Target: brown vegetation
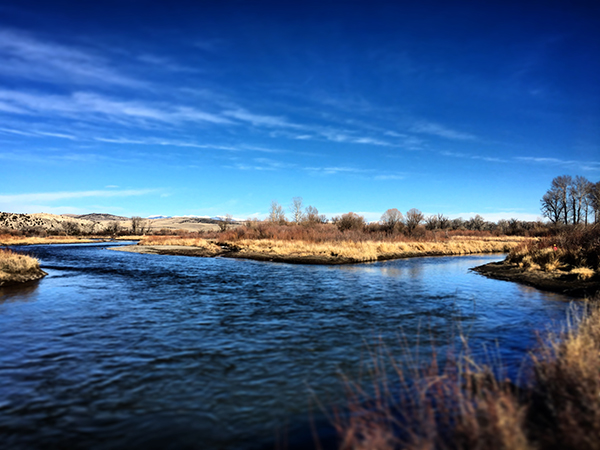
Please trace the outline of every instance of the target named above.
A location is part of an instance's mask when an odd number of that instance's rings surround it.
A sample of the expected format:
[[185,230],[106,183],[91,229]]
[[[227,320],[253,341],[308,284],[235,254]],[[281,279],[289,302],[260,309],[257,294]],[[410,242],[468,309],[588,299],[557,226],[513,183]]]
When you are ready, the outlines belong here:
[[29,281],[43,277],[46,274],[40,269],[38,260],[29,256],[16,253],[10,250],[0,249],[0,286],[15,283]]
[[[531,369],[523,387],[517,388],[509,379],[500,379],[496,374],[501,370],[474,361],[466,347],[442,366],[436,357],[426,366],[406,370],[383,349],[372,352],[368,364],[373,385],[368,394],[362,382],[345,381],[348,391],[348,403],[345,408],[334,412],[333,422],[338,432],[341,449],[495,449],[597,449],[600,445],[600,312],[597,303],[578,316],[572,326],[564,332],[544,339],[532,353],[528,365]],[[388,380],[386,367],[390,363],[395,371],[398,380]]]

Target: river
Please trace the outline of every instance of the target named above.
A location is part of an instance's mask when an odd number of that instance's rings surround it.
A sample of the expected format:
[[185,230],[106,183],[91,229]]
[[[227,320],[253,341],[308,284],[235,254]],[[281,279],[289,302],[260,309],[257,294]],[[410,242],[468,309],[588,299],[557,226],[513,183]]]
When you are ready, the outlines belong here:
[[564,319],[569,299],[516,284],[489,279],[468,270],[475,266],[503,259],[503,255],[416,258],[346,266],[294,265],[219,258],[147,255],[110,251],[106,242],[97,244],[14,247],[38,258],[48,276],[36,284],[0,289],[0,442],[8,448],[177,448],[204,449],[273,448],[274,437],[286,434],[291,441],[312,443],[308,431],[311,416],[325,439],[328,431],[317,402],[327,405],[344,403],[344,388],[339,374],[356,377],[365,358],[365,345],[381,340],[397,358],[419,345],[422,362],[427,360],[432,339],[441,351],[464,334],[476,355],[491,351],[515,377],[526,352],[536,344],[536,333]]

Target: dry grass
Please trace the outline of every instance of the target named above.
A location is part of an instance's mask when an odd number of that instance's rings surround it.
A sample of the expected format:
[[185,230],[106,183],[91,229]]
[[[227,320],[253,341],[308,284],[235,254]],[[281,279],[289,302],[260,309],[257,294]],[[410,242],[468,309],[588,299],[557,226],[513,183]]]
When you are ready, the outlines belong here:
[[6,246],[11,245],[30,245],[39,244],[78,243],[95,242],[91,239],[62,236],[34,237],[15,236],[7,234],[2,234],[0,237],[0,245]]
[[19,254],[9,250],[0,249],[0,282],[8,281],[14,278],[15,275],[20,275],[39,270],[39,261],[36,259],[29,256]]
[[196,237],[158,236],[147,236],[140,241],[140,245],[179,245],[206,248],[220,248],[218,244],[235,247],[241,255],[254,253],[270,257],[321,257],[327,259],[341,258],[359,262],[364,262],[405,257],[431,255],[439,256],[446,255],[462,255],[476,253],[507,252],[520,243],[521,239],[500,238],[480,239],[468,239],[462,240],[455,238],[440,242],[410,241],[406,242],[366,241],[353,241],[349,240],[341,241],[315,242],[300,240],[250,239],[241,239],[233,241],[228,241],[221,239],[217,242]]
[[216,246],[213,241],[197,237],[164,236],[147,236],[140,239],[139,245],[156,245],[187,246],[203,248],[211,248]]
[[516,264],[527,270],[543,270],[547,272],[570,273],[577,274],[579,279],[584,280],[597,276],[600,268],[600,225],[595,225],[582,228],[569,230],[556,236],[527,240],[511,250],[507,258],[507,262]]
[[573,269],[569,272],[572,274],[576,274],[578,279],[581,280],[585,280],[590,279],[596,275],[595,271],[587,267],[578,267]]
[[386,259],[426,255],[460,255],[476,253],[507,252],[519,242],[471,240],[455,240],[440,242],[402,242],[346,241],[317,243],[302,241],[288,241],[265,239],[261,240],[236,240],[235,245],[248,252],[255,252],[267,255],[278,256],[305,256],[338,257],[350,259],[354,261],[375,261],[379,259]]
[[[346,381],[349,402],[342,412],[338,411],[331,417],[339,435],[341,449],[374,449],[383,450],[400,449],[486,449],[539,449],[600,449],[600,307],[597,300],[574,312],[570,327],[562,333],[547,336],[531,354],[529,376],[524,388],[517,388],[508,380],[499,381],[496,371],[485,365],[478,365],[470,356],[466,347],[455,356],[449,355],[448,362],[442,368],[434,357],[431,362],[417,370],[407,371],[384,351],[373,352],[368,362],[373,383],[372,394],[366,394],[362,384]],[[398,379],[391,383],[386,365],[391,364]]]

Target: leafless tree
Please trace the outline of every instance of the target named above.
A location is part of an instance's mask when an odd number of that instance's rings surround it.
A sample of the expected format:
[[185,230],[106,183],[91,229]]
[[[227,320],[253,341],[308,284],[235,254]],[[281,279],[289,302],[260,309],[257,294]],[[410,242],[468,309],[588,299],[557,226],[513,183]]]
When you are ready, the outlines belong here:
[[392,233],[399,228],[402,223],[404,218],[401,212],[397,208],[393,208],[385,211],[381,217],[380,222],[386,229],[387,233]]
[[322,223],[322,220],[317,209],[317,208],[314,207],[309,205],[305,210],[304,216],[304,220],[309,223]]
[[422,212],[417,209],[411,208],[406,214],[405,224],[409,233],[412,234],[419,224],[424,220],[424,216]]
[[70,236],[79,235],[81,234],[81,230],[79,224],[76,222],[69,220],[68,220],[61,223],[61,226],[66,235]]
[[226,214],[219,222],[218,224],[220,231],[226,231],[229,227],[232,224],[233,220],[232,216],[230,214]]
[[561,222],[563,210],[560,194],[555,190],[549,189],[543,196],[541,201],[542,205],[541,209],[542,215],[550,220],[553,224],[557,224]]
[[108,223],[105,229],[106,234],[113,235],[111,236],[115,236],[120,233],[121,228],[118,221],[115,220]]
[[470,230],[480,231],[484,229],[486,223],[482,216],[478,215],[478,214],[468,220],[466,227]]
[[572,181],[569,190],[572,221],[573,224],[578,224],[582,222],[582,215],[584,220],[587,225],[587,198],[592,184],[585,177],[577,176]]
[[555,191],[558,199],[561,213],[561,219],[564,224],[568,224],[569,218],[569,188],[572,182],[572,177],[568,175],[564,175],[553,178],[551,186],[551,190]]
[[303,201],[302,197],[294,197],[290,206],[290,212],[292,216],[292,219],[294,223],[298,224],[302,221],[304,217],[303,208]]
[[353,230],[362,230],[366,224],[364,217],[352,212],[344,214],[340,217],[335,217],[335,223],[340,231]]
[[131,218],[131,231],[133,235],[143,235],[146,230],[148,227],[148,222],[144,219],[143,218],[138,216],[135,216]]
[[588,195],[588,202],[594,214],[594,221],[599,224],[600,220],[600,181],[599,181],[594,184],[594,182],[590,187],[590,191]]
[[283,207],[276,201],[274,199],[271,204],[268,220],[274,223],[282,224],[286,222],[286,219]]

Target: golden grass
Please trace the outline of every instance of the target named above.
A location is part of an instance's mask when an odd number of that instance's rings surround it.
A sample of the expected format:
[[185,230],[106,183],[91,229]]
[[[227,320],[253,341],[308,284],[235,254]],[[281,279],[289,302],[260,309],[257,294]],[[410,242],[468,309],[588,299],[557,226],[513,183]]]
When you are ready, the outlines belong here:
[[36,259],[29,256],[18,254],[10,250],[0,249],[0,282],[8,281],[14,278],[15,275],[19,275],[39,270],[39,261]]
[[[600,449],[600,305],[598,296],[595,302],[573,310],[571,323],[564,332],[547,336],[531,354],[529,377],[522,388],[517,388],[508,380],[500,380],[490,367],[478,364],[471,358],[467,347],[456,357],[450,354],[446,366],[439,366],[435,355],[429,364],[407,372],[386,351],[380,351],[369,359],[374,394],[367,395],[360,383],[345,382],[348,389],[348,405],[342,413],[336,410],[332,419],[338,433],[341,449],[461,449],[465,450],[494,449],[548,450],[561,449]],[[398,381],[390,383],[387,372],[390,362],[398,376]]]
[[569,272],[572,274],[576,274],[579,280],[586,280],[591,278],[595,276],[597,274],[594,270],[587,267],[578,267],[573,269]]
[[[522,242],[521,238],[505,238],[463,239],[454,238],[446,241],[432,242],[413,241],[409,242],[359,241],[350,241],[312,242],[300,240],[252,239],[241,239],[233,242],[221,241],[217,243],[237,248],[240,254],[253,253],[273,257],[321,257],[327,259],[342,258],[358,262],[364,262],[404,257],[430,255],[440,256],[447,255],[461,255],[477,253],[507,252]],[[208,249],[220,247],[213,240],[194,238],[170,236],[147,236],[140,241],[139,245],[177,245],[198,247]]]
[[199,238],[193,238],[173,236],[147,236],[140,239],[139,245],[157,245],[180,246],[188,246],[208,249],[217,246],[210,240]]
[[317,243],[301,241],[288,241],[264,239],[262,240],[240,240],[235,242],[236,246],[240,248],[242,252],[254,252],[271,256],[318,256],[330,258],[344,258],[356,261],[375,261],[379,259],[387,259],[426,255],[461,255],[477,253],[507,252],[521,241],[497,240],[453,240],[438,242],[400,242],[348,241]]
[[91,239],[73,237],[61,236],[35,237],[29,237],[6,235],[0,235],[0,245],[8,246],[9,245],[24,245],[70,243],[82,243],[95,242]]

